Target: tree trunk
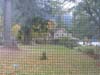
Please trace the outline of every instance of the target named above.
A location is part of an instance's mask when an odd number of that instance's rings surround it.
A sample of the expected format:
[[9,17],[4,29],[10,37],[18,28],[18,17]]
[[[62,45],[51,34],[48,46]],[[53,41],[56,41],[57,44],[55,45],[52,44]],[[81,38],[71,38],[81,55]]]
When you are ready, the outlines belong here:
[[16,41],[12,38],[11,34],[11,30],[12,20],[11,22],[12,14],[12,0],[4,0],[4,46],[9,47],[17,47],[17,45]]

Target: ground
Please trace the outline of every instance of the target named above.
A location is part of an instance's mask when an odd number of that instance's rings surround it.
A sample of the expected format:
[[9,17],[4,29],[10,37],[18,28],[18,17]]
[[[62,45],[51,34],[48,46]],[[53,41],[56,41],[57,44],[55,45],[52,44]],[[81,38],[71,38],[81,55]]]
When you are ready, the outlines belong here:
[[[43,45],[38,45],[34,46],[19,46],[20,50],[14,50],[16,51],[11,50],[7,50],[5,49],[1,50],[2,48],[0,50],[0,75],[99,75],[100,73],[100,69],[97,65],[96,67],[97,60],[95,60],[92,58],[86,55],[81,53],[74,50],[72,50],[62,46]],[[45,50],[47,54],[48,60],[40,60],[41,55]]]

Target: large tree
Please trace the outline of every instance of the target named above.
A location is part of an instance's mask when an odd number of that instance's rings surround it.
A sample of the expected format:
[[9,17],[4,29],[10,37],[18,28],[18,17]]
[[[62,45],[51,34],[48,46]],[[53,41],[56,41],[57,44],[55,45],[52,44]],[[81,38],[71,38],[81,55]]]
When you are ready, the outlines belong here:
[[12,19],[11,20],[12,16],[11,18],[12,14],[12,0],[4,0],[4,10],[3,8],[4,12],[4,46],[9,47],[17,47],[17,45],[14,40],[11,36],[11,31]]
[[[95,37],[99,38],[100,36],[100,1],[98,0],[82,0],[78,5],[77,7],[76,5],[76,8],[74,12],[74,27],[76,27],[76,32],[78,32],[81,37],[81,35],[84,36],[90,37],[90,36],[92,37],[90,38]],[[80,27],[80,31],[79,28],[78,27]]]
[[91,35],[91,39],[95,34],[96,28],[95,24],[92,24],[90,21],[89,17],[88,16],[83,13],[85,12],[82,13],[78,11],[74,12],[73,22],[72,31],[74,36],[79,38],[82,39],[85,37],[90,37]]

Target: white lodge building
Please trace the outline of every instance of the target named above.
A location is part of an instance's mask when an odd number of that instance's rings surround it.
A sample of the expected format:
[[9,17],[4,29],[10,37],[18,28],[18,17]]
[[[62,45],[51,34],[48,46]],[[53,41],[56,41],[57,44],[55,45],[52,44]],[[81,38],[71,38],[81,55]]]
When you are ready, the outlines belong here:
[[61,29],[57,29],[54,33],[54,39],[58,39],[64,37],[72,37],[72,34],[70,33],[66,33],[68,32],[64,29],[66,28],[59,28]]

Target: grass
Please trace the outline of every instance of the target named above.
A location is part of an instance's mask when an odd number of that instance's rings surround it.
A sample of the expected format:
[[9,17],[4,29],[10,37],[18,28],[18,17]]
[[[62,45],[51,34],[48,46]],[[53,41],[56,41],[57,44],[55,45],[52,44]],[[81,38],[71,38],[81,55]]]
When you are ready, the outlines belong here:
[[[17,75],[99,75],[100,73],[100,68],[96,66],[96,63],[97,61],[89,57],[88,56],[74,50],[71,50],[67,48],[62,46],[46,45],[38,45],[34,46],[20,46],[20,47],[22,51],[17,52],[16,54],[17,56],[13,58],[11,58],[12,56],[10,55],[9,59],[2,59],[2,61],[0,61],[0,69],[1,73],[4,72],[4,74],[5,75],[15,75],[17,72]],[[39,60],[43,51],[46,51],[48,59],[49,60]],[[18,66],[16,69],[13,65],[13,64],[17,64]],[[6,64],[7,65],[2,65],[2,64]],[[3,75],[3,74],[0,74],[1,75]]]

